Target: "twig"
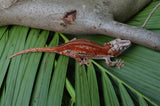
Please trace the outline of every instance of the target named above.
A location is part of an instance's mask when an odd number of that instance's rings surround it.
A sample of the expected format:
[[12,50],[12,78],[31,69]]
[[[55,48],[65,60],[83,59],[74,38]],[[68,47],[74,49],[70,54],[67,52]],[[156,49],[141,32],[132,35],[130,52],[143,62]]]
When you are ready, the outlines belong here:
[[147,23],[152,15],[155,11],[160,5],[160,3],[156,5],[156,6],[151,12],[147,18],[142,26],[143,29]]

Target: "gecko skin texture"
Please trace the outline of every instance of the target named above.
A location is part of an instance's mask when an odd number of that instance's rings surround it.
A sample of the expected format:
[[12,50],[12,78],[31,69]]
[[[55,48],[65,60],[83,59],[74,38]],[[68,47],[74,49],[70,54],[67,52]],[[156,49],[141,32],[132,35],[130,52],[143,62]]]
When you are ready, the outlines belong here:
[[124,66],[124,61],[121,61],[121,59],[116,61],[111,61],[110,59],[111,57],[115,57],[122,53],[124,51],[131,45],[131,41],[130,40],[126,40],[116,39],[102,45],[96,43],[90,40],[84,39],[77,39],[75,38],[68,42],[55,47],[47,47],[33,48],[22,51],[19,52],[15,54],[8,58],[11,58],[18,55],[33,52],[53,52],[74,58],[79,62],[79,66],[86,64],[88,67],[90,62],[88,59],[105,59],[107,65],[110,66],[118,66],[119,70],[120,68],[120,66]]

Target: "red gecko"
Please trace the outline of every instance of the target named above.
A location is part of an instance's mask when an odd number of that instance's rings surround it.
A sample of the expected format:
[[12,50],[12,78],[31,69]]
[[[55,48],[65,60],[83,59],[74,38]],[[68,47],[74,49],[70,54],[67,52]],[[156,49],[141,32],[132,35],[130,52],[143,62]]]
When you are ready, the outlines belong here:
[[104,44],[105,45],[100,45],[90,40],[84,39],[77,39],[75,38],[68,42],[55,47],[47,47],[33,48],[22,51],[19,52],[15,54],[8,58],[11,58],[18,55],[33,52],[53,52],[64,55],[74,58],[79,62],[80,66],[83,64],[87,64],[85,65],[89,66],[90,61],[87,60],[90,59],[105,59],[108,66],[118,66],[119,70],[120,68],[120,66],[124,66],[124,61],[121,61],[121,59],[117,61],[112,62],[110,59],[110,57],[114,57],[118,55],[128,48],[131,44],[132,43],[128,40],[115,39],[115,40],[109,42]]

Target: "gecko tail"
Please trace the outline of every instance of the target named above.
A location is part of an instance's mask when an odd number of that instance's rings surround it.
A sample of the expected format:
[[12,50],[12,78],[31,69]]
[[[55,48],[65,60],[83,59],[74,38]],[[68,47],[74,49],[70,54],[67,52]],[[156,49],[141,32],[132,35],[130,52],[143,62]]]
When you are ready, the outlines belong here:
[[56,47],[42,47],[38,48],[33,48],[21,51],[17,53],[16,53],[9,57],[9,59],[10,59],[16,56],[23,54],[34,52],[57,52],[57,51]]

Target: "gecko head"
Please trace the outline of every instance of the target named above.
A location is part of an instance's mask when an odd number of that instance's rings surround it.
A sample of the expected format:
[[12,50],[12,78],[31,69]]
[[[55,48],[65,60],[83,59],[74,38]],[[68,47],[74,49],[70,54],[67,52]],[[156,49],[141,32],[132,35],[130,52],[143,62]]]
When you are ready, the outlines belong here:
[[109,42],[110,48],[108,52],[111,56],[112,57],[114,57],[120,54],[127,49],[127,48],[131,46],[131,41],[129,40],[122,40],[118,38],[118,39],[113,40]]

